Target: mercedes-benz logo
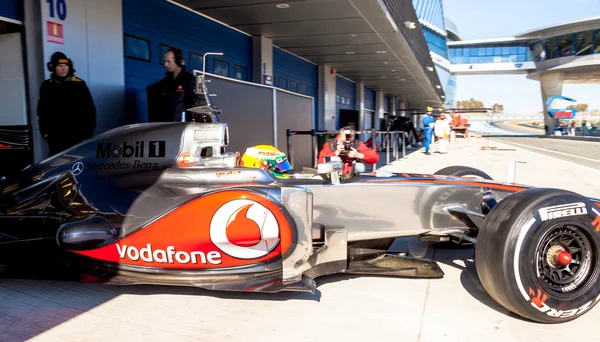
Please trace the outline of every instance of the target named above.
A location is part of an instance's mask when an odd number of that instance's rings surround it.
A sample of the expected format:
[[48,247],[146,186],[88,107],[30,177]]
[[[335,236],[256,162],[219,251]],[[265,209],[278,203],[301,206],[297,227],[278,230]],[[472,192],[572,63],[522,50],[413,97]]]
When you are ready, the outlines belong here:
[[84,167],[83,163],[81,162],[76,162],[72,167],[72,172],[74,175],[78,175],[83,171]]

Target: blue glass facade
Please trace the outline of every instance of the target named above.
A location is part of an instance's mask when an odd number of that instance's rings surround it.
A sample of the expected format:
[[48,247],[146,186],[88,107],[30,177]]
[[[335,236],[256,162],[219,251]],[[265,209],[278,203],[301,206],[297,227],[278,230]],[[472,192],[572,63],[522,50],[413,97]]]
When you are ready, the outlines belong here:
[[571,56],[580,56],[592,54],[600,54],[600,30],[592,30],[557,36],[541,40],[535,41],[529,45],[530,52],[534,60],[537,62],[549,59]]
[[453,107],[455,107],[456,103],[456,94],[457,88],[456,75],[451,74],[449,78],[448,84],[446,88],[444,88],[446,98],[445,99],[445,103]]
[[439,29],[440,30],[445,32],[445,24],[443,7],[442,0],[412,0],[413,6],[417,15],[420,20],[423,20]]
[[448,55],[446,41],[446,36],[440,32],[446,32],[444,14],[442,0],[413,0],[413,6],[418,17],[421,22],[421,26],[424,36],[429,48],[429,50],[447,59],[448,59]]
[[456,88],[456,76],[452,75],[450,71],[438,65],[435,65],[435,68],[441,83],[442,87],[444,91],[445,95],[444,103],[446,104],[453,105],[455,100]]
[[465,64],[488,63],[513,62],[524,62],[533,60],[528,46],[525,44],[504,43],[506,44],[495,44],[483,45],[479,44],[474,46],[455,46],[449,48],[449,59],[454,64]]
[[[446,59],[450,59],[449,50],[447,45],[446,22],[444,15],[443,4],[442,0],[412,0],[413,6],[421,24],[421,28],[428,47],[430,51]],[[456,76],[452,75],[450,71],[436,64],[435,68],[443,90],[445,95],[444,103],[454,105],[456,90]]]
[[447,41],[445,37],[434,31],[426,27],[422,27],[423,33],[426,41],[430,50],[448,60],[448,54]]

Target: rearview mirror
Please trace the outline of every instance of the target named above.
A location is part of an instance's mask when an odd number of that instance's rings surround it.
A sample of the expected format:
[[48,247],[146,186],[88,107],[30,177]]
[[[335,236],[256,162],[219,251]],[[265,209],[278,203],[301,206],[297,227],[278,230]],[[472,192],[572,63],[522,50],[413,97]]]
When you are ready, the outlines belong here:
[[329,161],[318,165],[317,170],[318,174],[326,174],[330,175],[331,180],[333,184],[340,184],[340,173],[342,169],[342,163],[340,157],[331,157]]

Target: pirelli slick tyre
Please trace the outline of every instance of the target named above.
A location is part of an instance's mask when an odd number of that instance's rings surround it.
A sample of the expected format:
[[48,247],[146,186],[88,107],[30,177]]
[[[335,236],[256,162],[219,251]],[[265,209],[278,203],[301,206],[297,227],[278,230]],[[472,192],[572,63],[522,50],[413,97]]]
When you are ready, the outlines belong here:
[[484,172],[475,168],[464,166],[450,166],[437,171],[433,175],[443,175],[460,177],[493,180],[490,176]]
[[498,203],[487,215],[478,235],[475,256],[476,269],[483,285],[492,298],[509,310],[531,320],[544,323],[561,323],[575,319],[594,307],[600,298],[600,233],[595,229],[600,229],[600,210],[588,199],[570,191],[540,188],[525,190],[508,196]]

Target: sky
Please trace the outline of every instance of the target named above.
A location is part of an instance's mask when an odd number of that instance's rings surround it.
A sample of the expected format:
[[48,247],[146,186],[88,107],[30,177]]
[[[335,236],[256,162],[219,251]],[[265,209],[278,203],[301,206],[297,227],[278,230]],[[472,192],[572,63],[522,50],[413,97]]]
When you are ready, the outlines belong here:
[[[509,37],[538,28],[596,16],[600,16],[600,0],[443,0],[445,17],[453,21],[456,25],[462,40]],[[527,79],[524,75],[458,75],[457,80],[456,100],[467,100],[472,97],[483,102],[485,106],[491,107],[495,103],[504,104],[504,113],[535,114],[543,109],[540,82]],[[563,95],[576,99],[578,103],[587,103],[590,109],[600,109],[600,84],[563,84]]]

